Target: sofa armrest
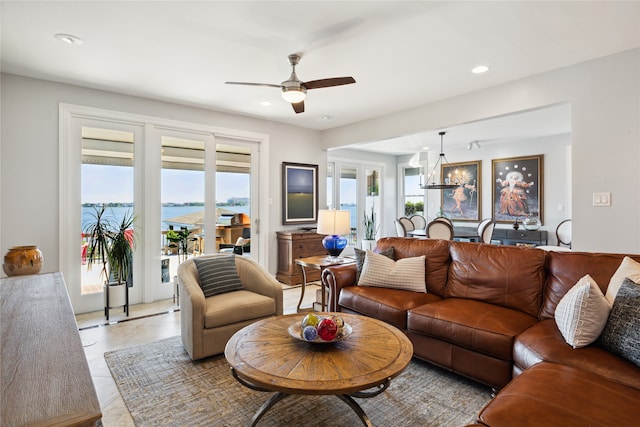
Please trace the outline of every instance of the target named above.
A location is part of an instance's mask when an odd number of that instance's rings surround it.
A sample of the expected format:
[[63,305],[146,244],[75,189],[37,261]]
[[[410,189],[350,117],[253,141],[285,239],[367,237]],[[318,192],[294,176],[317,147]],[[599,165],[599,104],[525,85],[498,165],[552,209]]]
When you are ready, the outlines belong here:
[[326,268],[322,273],[321,279],[324,286],[327,286],[329,293],[328,310],[334,312],[339,311],[338,300],[341,289],[347,286],[351,286],[356,285],[356,264],[349,264],[347,265],[339,265]]
[[245,289],[274,299],[276,303],[276,315],[282,315],[284,310],[283,305],[283,290],[282,286],[270,273],[254,260],[250,258],[241,256],[236,256],[236,265],[239,277]]
[[205,323],[204,317],[205,307],[205,298],[202,290],[198,282],[198,275],[196,266],[194,261],[191,259],[179,264],[177,271],[178,283],[180,299],[181,323],[181,334],[183,344],[190,355],[201,352],[203,347],[202,338],[202,333]]

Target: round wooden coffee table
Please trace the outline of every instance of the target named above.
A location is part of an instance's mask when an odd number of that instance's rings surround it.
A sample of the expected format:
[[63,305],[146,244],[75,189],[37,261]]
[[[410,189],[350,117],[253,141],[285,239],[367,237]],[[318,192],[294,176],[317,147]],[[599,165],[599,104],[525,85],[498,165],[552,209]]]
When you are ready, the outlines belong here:
[[398,329],[381,321],[367,317],[342,313],[332,313],[342,317],[353,329],[352,334],[342,341],[331,343],[310,343],[295,339],[288,334],[288,327],[304,318],[304,314],[294,314],[261,320],[238,331],[228,342],[225,349],[225,356],[231,366],[233,376],[242,384],[254,390],[276,392],[255,414],[250,425],[255,426],[268,410],[285,397],[296,394],[313,395],[336,395],[353,409],[365,425],[372,426],[371,422],[354,398],[367,398],[376,396],[387,388],[392,378],[398,375],[408,366],[413,354],[413,346],[407,337]]

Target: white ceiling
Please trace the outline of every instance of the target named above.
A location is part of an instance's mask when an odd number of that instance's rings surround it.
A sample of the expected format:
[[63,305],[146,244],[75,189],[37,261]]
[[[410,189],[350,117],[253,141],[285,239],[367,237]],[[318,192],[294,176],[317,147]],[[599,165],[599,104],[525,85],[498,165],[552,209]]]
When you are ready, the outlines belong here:
[[[640,46],[640,1],[459,2],[417,1],[286,2],[196,1],[151,2],[45,1],[1,1],[1,71],[168,101],[322,130],[373,118]],[[305,113],[295,114],[276,88],[224,85],[225,80],[280,84],[289,77],[288,53],[303,54],[297,73],[302,81],[353,75],[357,84],[308,91]],[[477,130],[468,140],[511,138],[507,131],[486,134]],[[57,33],[69,33],[84,40],[79,46],[62,43],[53,36]],[[469,70],[480,63],[491,67],[488,73],[476,75]],[[544,124],[555,121],[548,118],[536,126],[537,132],[555,132]],[[267,107],[259,105],[264,100],[272,103]],[[567,114],[566,106],[556,111]]]

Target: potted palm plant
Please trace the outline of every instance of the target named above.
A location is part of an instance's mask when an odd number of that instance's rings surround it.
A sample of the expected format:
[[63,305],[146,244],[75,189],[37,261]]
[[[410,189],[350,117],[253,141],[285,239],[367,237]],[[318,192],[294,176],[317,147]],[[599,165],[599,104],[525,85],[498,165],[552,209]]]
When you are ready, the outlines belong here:
[[363,250],[373,250],[375,247],[376,239],[376,235],[378,231],[379,226],[377,223],[376,215],[374,209],[374,205],[371,208],[371,213],[370,217],[365,211],[364,215],[364,219],[363,223],[364,227],[364,238],[361,246]]
[[119,223],[114,221],[104,214],[107,208],[103,205],[95,208],[92,221],[86,225],[85,232],[88,237],[87,260],[88,269],[92,268],[93,264],[99,261],[102,266],[101,276],[105,281],[106,298],[108,302],[105,306],[108,320],[108,307],[124,306],[128,315],[128,286],[131,286],[131,275],[133,267],[133,253],[135,245],[134,233],[132,232],[136,217],[130,211],[126,212]]

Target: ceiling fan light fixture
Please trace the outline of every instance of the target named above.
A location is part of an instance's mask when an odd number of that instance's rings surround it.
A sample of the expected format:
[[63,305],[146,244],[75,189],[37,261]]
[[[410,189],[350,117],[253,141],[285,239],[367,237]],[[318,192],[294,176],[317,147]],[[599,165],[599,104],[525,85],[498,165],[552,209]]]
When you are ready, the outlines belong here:
[[301,87],[292,87],[288,88],[283,86],[281,94],[284,100],[290,103],[297,103],[301,102],[305,99],[306,95],[306,90]]

